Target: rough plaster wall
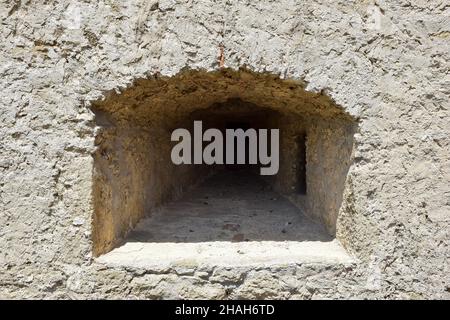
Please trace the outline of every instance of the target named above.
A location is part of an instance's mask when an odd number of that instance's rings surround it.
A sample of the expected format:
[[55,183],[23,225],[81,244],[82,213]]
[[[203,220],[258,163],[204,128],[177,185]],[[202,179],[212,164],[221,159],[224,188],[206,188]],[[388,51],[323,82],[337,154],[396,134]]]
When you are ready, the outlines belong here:
[[[389,297],[404,298],[449,297],[449,183],[450,175],[448,82],[449,40],[449,6],[442,1],[377,1],[377,6],[369,1],[205,1],[199,2],[170,0],[125,2],[121,1],[101,1],[93,3],[70,1],[4,1],[0,2],[1,35],[0,76],[1,97],[0,194],[1,203],[0,226],[0,296],[5,297],[121,297],[129,295],[140,297],[217,297],[228,288],[232,296],[302,298],[323,297]],[[91,242],[92,186],[93,116],[87,106],[110,90],[124,88],[137,78],[145,78],[158,73],[168,76],[176,74],[183,68],[217,70],[220,47],[224,47],[224,66],[235,68],[245,66],[254,71],[268,71],[283,77],[303,80],[311,92],[324,91],[360,121],[359,131],[355,136],[355,163],[349,171],[347,194],[339,216],[339,237],[363,261],[352,268],[333,268],[303,265],[273,270],[215,270],[211,273],[189,272],[179,277],[167,271],[156,274],[105,269],[92,263]]]

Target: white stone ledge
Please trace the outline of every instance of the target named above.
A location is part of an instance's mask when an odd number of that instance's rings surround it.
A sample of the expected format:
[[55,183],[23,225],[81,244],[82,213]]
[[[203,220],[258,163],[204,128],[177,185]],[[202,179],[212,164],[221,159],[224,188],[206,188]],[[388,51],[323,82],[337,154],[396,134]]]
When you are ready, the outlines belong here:
[[346,265],[358,262],[346,252],[338,242],[334,240],[329,242],[313,241],[304,241],[300,242],[292,241],[277,242],[273,241],[257,241],[233,243],[227,242],[170,243],[155,243],[129,242],[96,259],[97,263],[114,268],[119,268],[153,270],[176,269],[180,267],[187,269],[226,267],[268,267],[280,265],[305,264],[342,264]]

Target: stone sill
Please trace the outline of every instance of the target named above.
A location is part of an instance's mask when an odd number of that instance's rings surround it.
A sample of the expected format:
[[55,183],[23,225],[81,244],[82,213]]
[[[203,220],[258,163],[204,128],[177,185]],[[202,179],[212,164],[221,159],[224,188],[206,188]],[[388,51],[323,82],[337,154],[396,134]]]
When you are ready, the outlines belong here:
[[307,264],[344,265],[357,263],[356,259],[352,258],[337,241],[333,240],[328,242],[316,241],[304,241],[300,242],[292,241],[269,241],[231,242],[168,243],[159,243],[129,242],[97,258],[96,262],[109,268],[120,268],[160,272],[164,270],[176,269],[180,267],[191,269],[208,269],[218,267],[267,267],[284,265]]

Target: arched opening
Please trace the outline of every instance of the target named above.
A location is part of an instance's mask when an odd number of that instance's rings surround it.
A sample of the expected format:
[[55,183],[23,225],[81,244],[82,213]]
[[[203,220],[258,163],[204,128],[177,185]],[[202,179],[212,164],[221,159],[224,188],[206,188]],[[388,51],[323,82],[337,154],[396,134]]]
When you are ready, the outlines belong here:
[[[273,242],[328,241],[334,238],[337,217],[344,192],[346,176],[351,162],[355,121],[324,94],[306,92],[300,82],[284,80],[269,74],[257,74],[244,70],[237,71],[224,70],[216,72],[187,71],[173,77],[139,80],[131,87],[119,94],[114,92],[104,100],[93,104],[97,124],[96,149],[94,157],[94,206],[93,233],[94,255],[101,255],[125,242],[157,243],[254,242],[268,241]],[[260,175],[261,164],[174,164],[170,154],[176,142],[170,140],[174,129],[183,128],[195,135],[194,121],[201,121],[203,132],[209,128],[216,128],[225,135],[226,129],[279,129],[279,167],[275,175]],[[251,155],[247,151],[244,155],[247,163]],[[224,150],[224,160],[229,151]]]

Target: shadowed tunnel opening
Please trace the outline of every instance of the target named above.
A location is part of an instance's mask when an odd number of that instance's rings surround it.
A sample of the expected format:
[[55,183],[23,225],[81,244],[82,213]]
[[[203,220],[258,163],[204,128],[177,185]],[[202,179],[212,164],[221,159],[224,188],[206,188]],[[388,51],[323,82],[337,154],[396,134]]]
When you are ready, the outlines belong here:
[[[328,241],[334,237],[337,218],[345,188],[346,176],[351,162],[355,121],[325,95],[305,91],[301,83],[289,80],[282,80],[273,75],[253,73],[245,70],[236,71],[224,70],[219,72],[188,71],[170,78],[139,80],[121,93],[111,93],[105,100],[93,103],[97,126],[93,192],[94,205],[93,232],[94,255],[100,255],[125,242],[180,243],[184,242],[301,241]],[[214,127],[224,133],[226,129],[279,129],[279,171],[274,175],[260,176],[260,164],[185,164],[175,165],[171,159],[171,152],[176,142],[170,140],[172,132],[179,128],[187,129],[194,137],[194,121],[201,121],[203,130]]]

